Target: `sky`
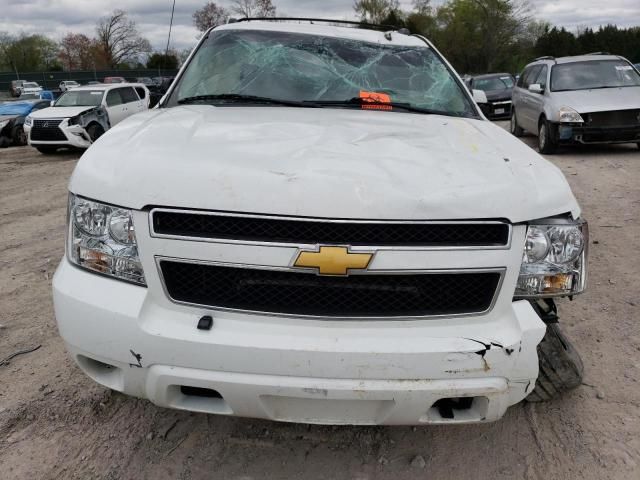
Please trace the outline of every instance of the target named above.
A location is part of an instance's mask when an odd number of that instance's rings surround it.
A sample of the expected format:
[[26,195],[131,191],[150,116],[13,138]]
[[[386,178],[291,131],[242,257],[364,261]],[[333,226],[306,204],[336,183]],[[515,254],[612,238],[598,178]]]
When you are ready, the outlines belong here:
[[[0,0],[0,30],[14,34],[25,33],[30,34],[37,33],[46,35],[55,40],[60,40],[67,32],[84,33],[93,37],[96,21],[117,8],[124,9],[137,24],[143,36],[149,39],[155,50],[163,51],[166,45],[172,0]],[[610,23],[625,27],[640,25],[640,0],[529,0],[536,18],[547,20],[553,24],[573,30],[580,26],[596,27]],[[353,0],[273,0],[280,16],[297,16],[354,20]],[[193,46],[198,36],[197,30],[193,27],[192,13],[204,5],[205,0],[177,0],[172,33],[171,47],[179,51]],[[411,0],[401,0],[401,5],[408,10],[411,6]],[[216,3],[229,7],[230,0],[221,0]],[[433,5],[441,4],[444,0],[432,0]]]

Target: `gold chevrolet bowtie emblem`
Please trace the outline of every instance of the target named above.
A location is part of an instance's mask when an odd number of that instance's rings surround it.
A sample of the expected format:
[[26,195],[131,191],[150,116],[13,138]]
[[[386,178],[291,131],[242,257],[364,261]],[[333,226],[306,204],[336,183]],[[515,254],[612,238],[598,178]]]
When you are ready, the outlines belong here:
[[373,253],[353,253],[349,252],[347,247],[333,246],[321,246],[319,251],[300,251],[294,265],[296,267],[316,268],[321,275],[347,275],[349,270],[354,269],[366,269],[373,257]]

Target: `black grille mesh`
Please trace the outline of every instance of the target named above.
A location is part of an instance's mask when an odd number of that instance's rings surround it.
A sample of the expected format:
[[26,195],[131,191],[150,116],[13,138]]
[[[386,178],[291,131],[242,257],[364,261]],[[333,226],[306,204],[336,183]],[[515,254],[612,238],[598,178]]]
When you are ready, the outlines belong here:
[[176,236],[285,243],[359,245],[382,246],[499,246],[508,244],[509,226],[503,223],[451,223],[429,224],[394,223],[346,223],[317,220],[309,221],[253,217],[244,217],[163,211],[155,211],[153,215],[153,225],[155,233]]
[[31,129],[30,136],[31,140],[44,141],[66,141],[67,139],[65,135],[58,127],[62,120],[33,120],[33,124]]
[[194,304],[251,311],[285,314],[338,317],[400,317],[474,313],[488,310],[499,284],[500,274],[496,272],[386,275],[367,274],[344,277],[319,276],[307,273],[237,268],[185,263],[162,260],[160,265],[168,293],[174,300]]
[[596,112],[584,114],[585,127],[605,127],[628,126],[640,126],[640,109],[631,109],[627,110],[621,110],[605,112]]

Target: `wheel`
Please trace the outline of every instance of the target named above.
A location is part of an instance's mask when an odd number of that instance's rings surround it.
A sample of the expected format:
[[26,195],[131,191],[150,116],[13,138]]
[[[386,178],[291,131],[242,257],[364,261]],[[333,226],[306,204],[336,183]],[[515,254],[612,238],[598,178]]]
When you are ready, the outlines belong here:
[[25,133],[22,125],[16,125],[12,130],[12,139],[14,146],[23,146],[27,144],[27,137]]
[[46,155],[53,154],[57,151],[58,147],[50,146],[40,146],[36,147],[39,152]]
[[103,127],[95,123],[94,123],[90,125],[89,125],[86,130],[92,142],[94,142],[101,136],[105,133]]
[[538,136],[538,144],[539,152],[543,154],[552,154],[556,151],[558,146],[557,141],[553,137],[553,136],[549,122],[543,117],[540,122]]
[[510,126],[510,131],[514,136],[518,137],[522,137],[524,133],[523,129],[518,125],[516,116],[515,111],[515,109],[512,109],[511,119]]
[[548,401],[558,397],[563,393],[577,387],[582,383],[584,368],[580,355],[562,332],[557,324],[548,324],[545,336],[537,348],[539,363],[539,372],[534,389],[531,394],[527,397],[527,401],[532,402]]

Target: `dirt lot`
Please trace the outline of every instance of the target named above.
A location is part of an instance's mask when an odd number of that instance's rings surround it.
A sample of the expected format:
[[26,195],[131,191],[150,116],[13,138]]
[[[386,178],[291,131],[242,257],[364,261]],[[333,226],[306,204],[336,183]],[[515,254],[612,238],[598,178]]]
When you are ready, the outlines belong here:
[[522,404],[512,407],[504,419],[491,425],[447,427],[327,427],[281,424],[261,421],[194,414],[161,409],[148,402],[114,394],[93,383],[68,359],[57,333],[50,294],[51,277],[62,255],[67,181],[79,154],[64,154],[47,157],[28,147],[0,151],[0,360],[21,349],[41,345],[41,349],[15,358],[0,368],[0,479],[175,479],[253,479],[264,478],[391,479],[420,478],[441,479],[640,479],[640,282],[637,277],[640,266],[640,152],[636,147],[619,146],[566,151],[550,158],[563,169],[591,224],[591,271],[589,294],[560,305],[561,322],[582,353],[586,368],[585,385],[560,400],[545,404]]

